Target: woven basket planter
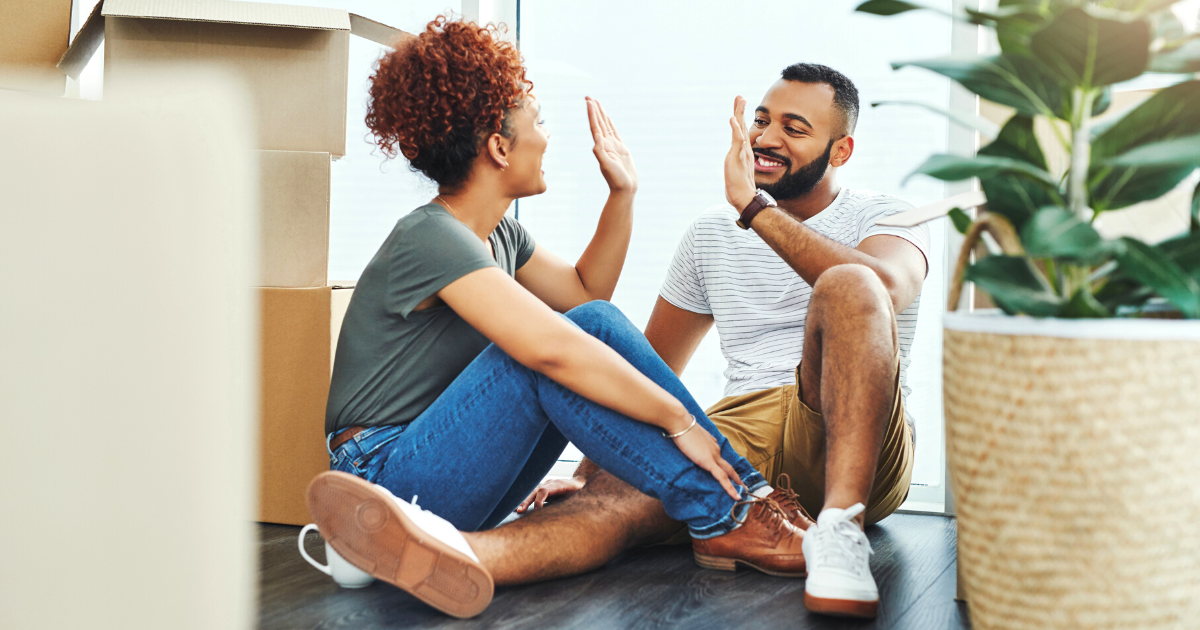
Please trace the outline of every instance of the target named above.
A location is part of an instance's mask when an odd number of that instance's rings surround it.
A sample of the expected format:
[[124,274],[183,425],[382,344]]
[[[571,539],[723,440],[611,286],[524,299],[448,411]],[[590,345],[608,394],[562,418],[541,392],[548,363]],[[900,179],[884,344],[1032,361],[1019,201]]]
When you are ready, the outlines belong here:
[[944,324],[944,386],[947,453],[958,516],[958,557],[974,629],[1200,628],[1200,322],[1165,320],[1040,320],[1000,315],[946,313]]

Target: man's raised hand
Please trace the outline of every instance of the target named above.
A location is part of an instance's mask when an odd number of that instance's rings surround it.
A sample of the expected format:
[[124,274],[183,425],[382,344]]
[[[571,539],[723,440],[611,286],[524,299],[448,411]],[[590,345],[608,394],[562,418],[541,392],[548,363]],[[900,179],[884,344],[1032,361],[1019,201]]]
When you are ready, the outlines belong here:
[[727,200],[739,213],[749,205],[758,190],[754,180],[754,156],[745,126],[744,116],[746,101],[742,96],[736,96],[734,106],[734,114],[729,120],[732,130],[732,142],[724,164],[725,187]]

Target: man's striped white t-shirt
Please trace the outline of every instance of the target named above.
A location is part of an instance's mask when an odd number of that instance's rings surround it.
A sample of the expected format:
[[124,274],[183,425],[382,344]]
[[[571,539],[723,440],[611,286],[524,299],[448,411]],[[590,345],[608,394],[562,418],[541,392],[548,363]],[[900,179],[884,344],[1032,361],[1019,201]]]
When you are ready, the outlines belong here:
[[[794,371],[801,359],[807,310],[812,288],[752,230],[742,230],[734,224],[739,215],[729,204],[712,207],[695,220],[680,242],[660,292],[662,297],[679,309],[714,315],[723,354],[727,362],[725,396],[733,396],[795,383]],[[852,249],[872,235],[894,235],[915,244],[929,261],[929,234],[927,226],[904,228],[876,226],[876,220],[910,209],[914,206],[892,196],[843,188],[831,205],[803,223],[809,228]],[[905,377],[916,326],[919,298],[897,316],[901,350],[900,374],[905,396],[908,392]]]

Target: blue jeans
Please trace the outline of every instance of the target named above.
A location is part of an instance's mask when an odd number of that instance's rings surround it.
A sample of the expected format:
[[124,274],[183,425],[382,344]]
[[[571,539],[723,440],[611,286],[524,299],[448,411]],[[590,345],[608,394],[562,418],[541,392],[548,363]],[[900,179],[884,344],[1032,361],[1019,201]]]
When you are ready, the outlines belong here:
[[[694,538],[718,537],[737,526],[730,512],[735,502],[711,474],[692,463],[657,427],[631,419],[585,398],[537,372],[518,363],[493,344],[483,351],[422,414],[409,424],[367,428],[331,453],[331,468],[356,475],[384,487],[403,500],[418,496],[420,506],[446,519],[463,532],[496,527],[540,483],[570,441],[600,467],[663,503],[668,515],[687,524]],[[766,484],[766,480],[735,452],[639,330],[614,306],[597,300],[568,311],[565,317],[615,350],[632,365],[686,405],[702,428],[718,439],[722,454],[752,492]]]

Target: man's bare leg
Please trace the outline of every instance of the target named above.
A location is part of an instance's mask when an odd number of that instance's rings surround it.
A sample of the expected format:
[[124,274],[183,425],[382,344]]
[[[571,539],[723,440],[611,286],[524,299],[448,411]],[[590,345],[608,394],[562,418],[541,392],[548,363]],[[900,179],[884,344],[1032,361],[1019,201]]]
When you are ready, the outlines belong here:
[[679,530],[682,524],[668,517],[661,503],[606,472],[601,471],[592,475],[583,489],[566,499],[532,511],[514,522],[486,531],[463,534],[483,565],[488,569],[497,585],[513,585],[579,574],[602,566],[621,552],[631,548],[664,540]]
[[[826,438],[825,507],[847,508],[858,502],[866,505],[870,496],[883,441],[894,403],[896,370],[895,359],[898,340],[894,310],[889,295],[879,277],[869,268],[859,265],[839,265],[825,271],[814,286],[807,317],[800,376],[802,402],[824,417]],[[860,525],[864,523],[865,513],[856,517]]]

